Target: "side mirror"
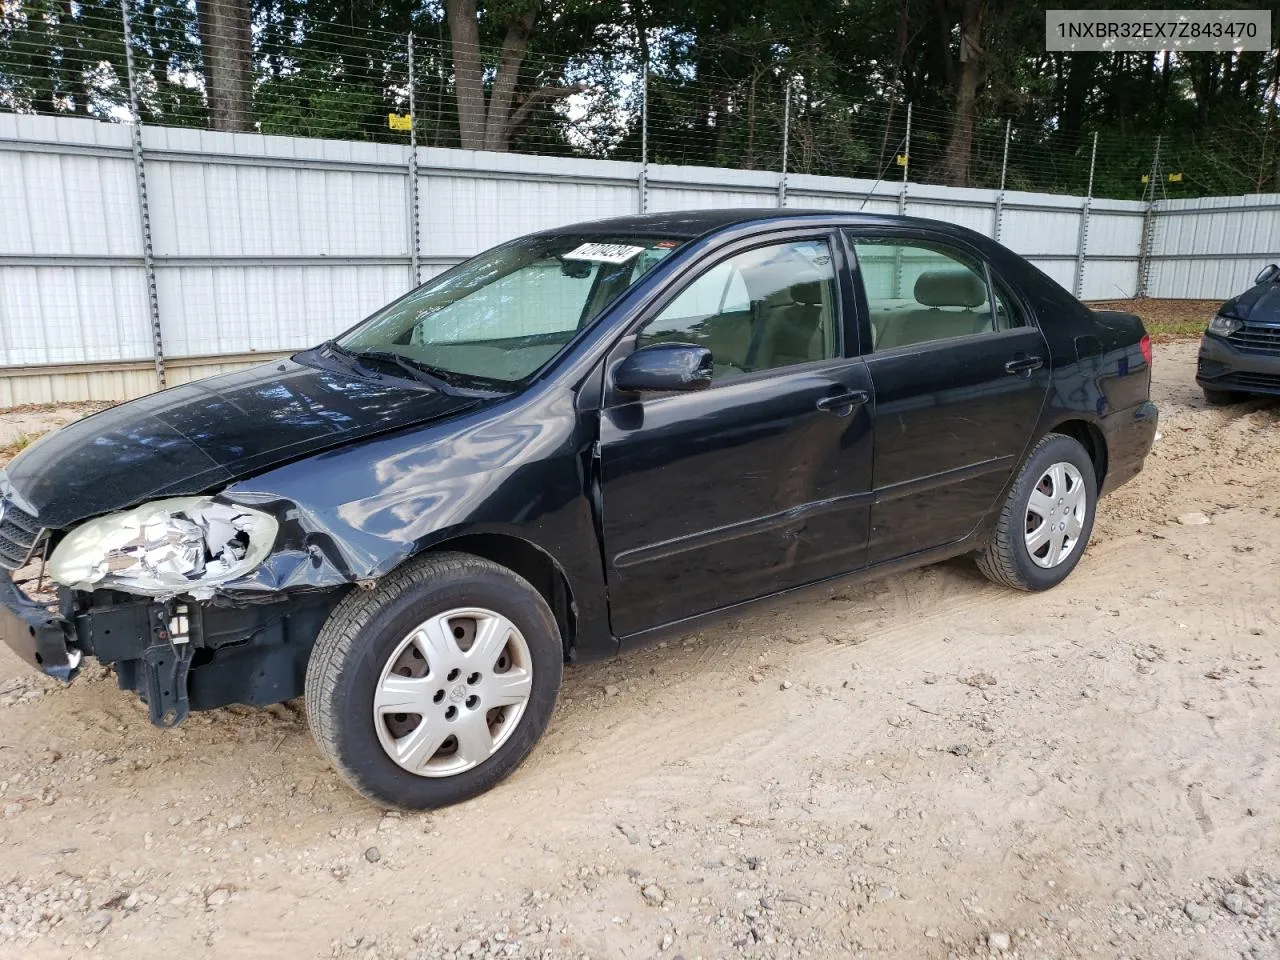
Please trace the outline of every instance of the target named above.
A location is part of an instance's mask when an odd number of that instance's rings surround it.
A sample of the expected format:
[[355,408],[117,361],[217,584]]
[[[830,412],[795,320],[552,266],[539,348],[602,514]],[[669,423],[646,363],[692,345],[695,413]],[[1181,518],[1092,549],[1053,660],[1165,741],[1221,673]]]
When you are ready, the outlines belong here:
[[1280,277],[1280,265],[1273,263],[1265,267],[1260,272],[1255,278],[1255,283],[1259,284],[1269,282]]
[[713,361],[711,351],[706,348],[685,343],[663,342],[643,347],[633,352],[618,365],[614,374],[614,383],[618,390],[630,392],[658,392],[703,390],[711,384],[713,377]]

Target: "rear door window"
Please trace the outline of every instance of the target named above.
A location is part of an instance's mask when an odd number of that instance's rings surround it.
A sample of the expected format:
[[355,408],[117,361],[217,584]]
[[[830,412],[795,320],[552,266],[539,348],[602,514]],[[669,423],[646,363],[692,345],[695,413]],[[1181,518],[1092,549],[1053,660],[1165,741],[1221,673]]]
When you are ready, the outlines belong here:
[[850,235],[849,240],[854,250],[867,299],[874,351],[878,352],[928,342],[993,333],[1023,324],[1008,296],[992,295],[985,264],[963,252],[932,241]]

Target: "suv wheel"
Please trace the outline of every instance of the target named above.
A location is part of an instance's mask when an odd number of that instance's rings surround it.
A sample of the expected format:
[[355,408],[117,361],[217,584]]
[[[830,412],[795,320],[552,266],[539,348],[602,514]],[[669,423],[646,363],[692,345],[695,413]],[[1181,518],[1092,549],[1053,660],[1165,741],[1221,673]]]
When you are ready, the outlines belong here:
[[377,803],[407,809],[432,808],[462,801],[491,788],[519,765],[545,730],[558,692],[563,660],[560,632],[544,599],[527,581],[498,564],[464,553],[432,554],[386,577],[371,591],[353,591],[338,604],[323,627],[310,658],[306,681],[306,708],[315,739],[324,755],[360,793]]
[[1017,477],[986,546],[977,559],[979,568],[992,581],[1018,589],[1032,591],[1049,589],[1064,580],[1080,560],[1092,530],[1098,487],[1092,461],[1079,442],[1062,434],[1049,434],[1034,447]]

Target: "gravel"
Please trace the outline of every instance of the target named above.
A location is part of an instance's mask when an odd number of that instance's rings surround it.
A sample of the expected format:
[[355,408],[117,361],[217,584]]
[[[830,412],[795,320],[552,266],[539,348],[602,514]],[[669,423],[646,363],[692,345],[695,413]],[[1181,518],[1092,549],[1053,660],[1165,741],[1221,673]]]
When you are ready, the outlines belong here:
[[[1274,802],[1280,775],[1279,615],[1280,509],[1268,493],[1280,465],[1279,408],[1259,403],[1209,411],[1193,387],[1195,349],[1156,348],[1163,433],[1145,473],[1105,501],[1086,557],[1067,585],[1040,595],[989,587],[960,560],[772,610],[740,613],[724,627],[568,671],[547,735],[513,777],[475,801],[427,814],[384,815],[354,794],[319,760],[298,705],[197,714],[175,731],[157,731],[108,673],[92,666],[69,688],[37,676],[0,650],[0,958],[231,956],[266,943],[282,955],[370,960],[639,957],[730,960],[917,957],[1274,960],[1280,955],[1280,810]],[[1195,510],[1212,516],[1212,525],[1173,522]]]

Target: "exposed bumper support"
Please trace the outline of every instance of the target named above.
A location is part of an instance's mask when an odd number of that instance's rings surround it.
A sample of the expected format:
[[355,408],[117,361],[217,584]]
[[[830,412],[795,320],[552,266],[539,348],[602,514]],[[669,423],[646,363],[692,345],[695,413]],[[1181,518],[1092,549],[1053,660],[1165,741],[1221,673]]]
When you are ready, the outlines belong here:
[[75,644],[75,631],[69,621],[28,598],[13,582],[7,570],[0,570],[0,639],[24,661],[45,673],[67,683],[79,672],[84,653]]
[[[174,616],[173,604],[145,602],[129,603],[93,609],[69,620],[27,597],[13,582],[7,571],[0,570],[0,638],[24,661],[51,676],[68,683],[77,674],[86,654],[96,655],[103,662],[132,661],[138,664],[136,688],[148,704],[152,724],[163,727],[177,726],[189,715],[188,674],[194,650],[185,629],[186,615]],[[175,634],[174,625],[182,622],[183,632]]]
[[31,600],[14,584],[6,571],[0,569],[0,639],[33,667],[67,682],[74,678],[86,656],[113,666],[120,689],[135,691],[147,704],[152,722],[159,727],[178,726],[191,712],[234,704],[266,705],[302,695],[311,646],[330,612],[346,591],[313,592],[235,607],[178,600],[161,602],[104,591],[68,597],[60,615]]

